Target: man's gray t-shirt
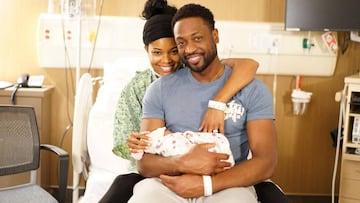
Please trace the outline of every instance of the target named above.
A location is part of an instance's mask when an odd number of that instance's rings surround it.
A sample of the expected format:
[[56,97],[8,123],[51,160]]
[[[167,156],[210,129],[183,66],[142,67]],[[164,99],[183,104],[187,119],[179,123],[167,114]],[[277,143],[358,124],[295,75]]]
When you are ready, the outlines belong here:
[[[201,123],[202,119],[208,108],[208,102],[214,97],[224,84],[232,71],[229,67],[225,67],[224,74],[217,80],[207,83],[200,83],[192,76],[189,68],[185,68],[166,76],[164,76],[152,83],[147,90],[143,100],[143,118],[156,118],[164,120],[168,129],[172,132],[177,132],[192,131],[197,132]],[[263,119],[274,119],[273,110],[272,96],[267,86],[261,81],[255,79],[246,86],[227,102],[227,107],[225,111],[225,135],[228,139],[236,164],[246,159],[249,151],[248,141],[246,127],[246,122],[250,120]]]

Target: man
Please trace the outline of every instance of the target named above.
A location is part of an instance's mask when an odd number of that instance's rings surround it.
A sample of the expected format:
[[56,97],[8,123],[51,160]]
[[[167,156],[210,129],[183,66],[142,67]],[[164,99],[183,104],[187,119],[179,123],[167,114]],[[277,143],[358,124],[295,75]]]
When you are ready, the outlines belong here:
[[[180,56],[184,64],[188,67],[170,75],[160,78],[149,87],[143,101],[143,117],[141,125],[141,131],[151,131],[157,128],[165,126],[171,132],[197,131],[201,123],[201,118],[208,108],[222,109],[225,113],[225,135],[229,140],[236,165],[230,169],[230,163],[226,161],[229,155],[209,151],[215,144],[198,144],[187,153],[183,155],[167,157],[151,154],[144,154],[143,158],[136,163],[139,173],[148,178],[141,181],[134,187],[134,194],[129,202],[216,202],[257,202],[256,195],[253,185],[271,177],[274,172],[277,162],[277,142],[272,103],[271,94],[265,84],[257,80],[252,81],[225,104],[212,101],[208,102],[221,88],[230,75],[231,69],[222,65],[217,55],[218,32],[213,25],[215,24],[212,13],[206,8],[197,4],[188,4],[179,9],[173,19],[173,29]],[[247,160],[250,150],[253,158]]]

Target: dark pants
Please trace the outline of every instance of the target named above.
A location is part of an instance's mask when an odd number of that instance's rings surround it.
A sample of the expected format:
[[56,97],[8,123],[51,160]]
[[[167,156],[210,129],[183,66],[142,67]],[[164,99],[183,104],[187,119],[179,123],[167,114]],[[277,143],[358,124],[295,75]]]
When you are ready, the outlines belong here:
[[254,185],[258,198],[258,200],[262,203],[289,203],[291,202],[289,198],[273,183],[271,182],[265,182],[267,181],[259,183],[255,185]]
[[109,189],[102,198],[99,202],[100,203],[127,203],[130,198],[133,194],[133,188],[136,183],[144,179],[144,177],[136,173],[129,173],[131,174],[126,174],[117,176],[115,180],[113,182]]

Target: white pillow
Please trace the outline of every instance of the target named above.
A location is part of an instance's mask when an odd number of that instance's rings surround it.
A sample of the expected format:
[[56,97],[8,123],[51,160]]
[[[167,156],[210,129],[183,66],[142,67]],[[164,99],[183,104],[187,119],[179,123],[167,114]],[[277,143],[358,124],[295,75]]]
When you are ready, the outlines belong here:
[[121,91],[121,90],[125,84],[126,85],[135,74],[136,71],[140,70],[144,70],[151,67],[149,60],[144,50],[144,54],[143,56],[131,57],[124,57],[120,58],[113,63],[105,63],[104,66],[104,85],[121,85],[119,86],[114,86],[114,89],[115,88]]
[[108,63],[104,64],[104,85],[99,90],[94,104],[90,112],[89,119],[87,141],[90,160],[92,168],[99,168],[114,172],[119,174],[128,172],[129,165],[129,161],[121,158],[112,153],[113,143],[113,129],[116,106],[121,92],[122,90],[135,74],[136,70],[143,70],[151,67],[146,55],[143,57],[121,58],[113,63]]

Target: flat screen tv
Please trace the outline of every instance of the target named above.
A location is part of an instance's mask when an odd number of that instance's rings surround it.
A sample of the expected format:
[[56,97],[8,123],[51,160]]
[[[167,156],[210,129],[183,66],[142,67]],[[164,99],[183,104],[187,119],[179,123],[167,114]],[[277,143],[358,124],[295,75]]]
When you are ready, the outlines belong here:
[[360,31],[360,0],[286,0],[285,17],[285,29],[289,31]]

